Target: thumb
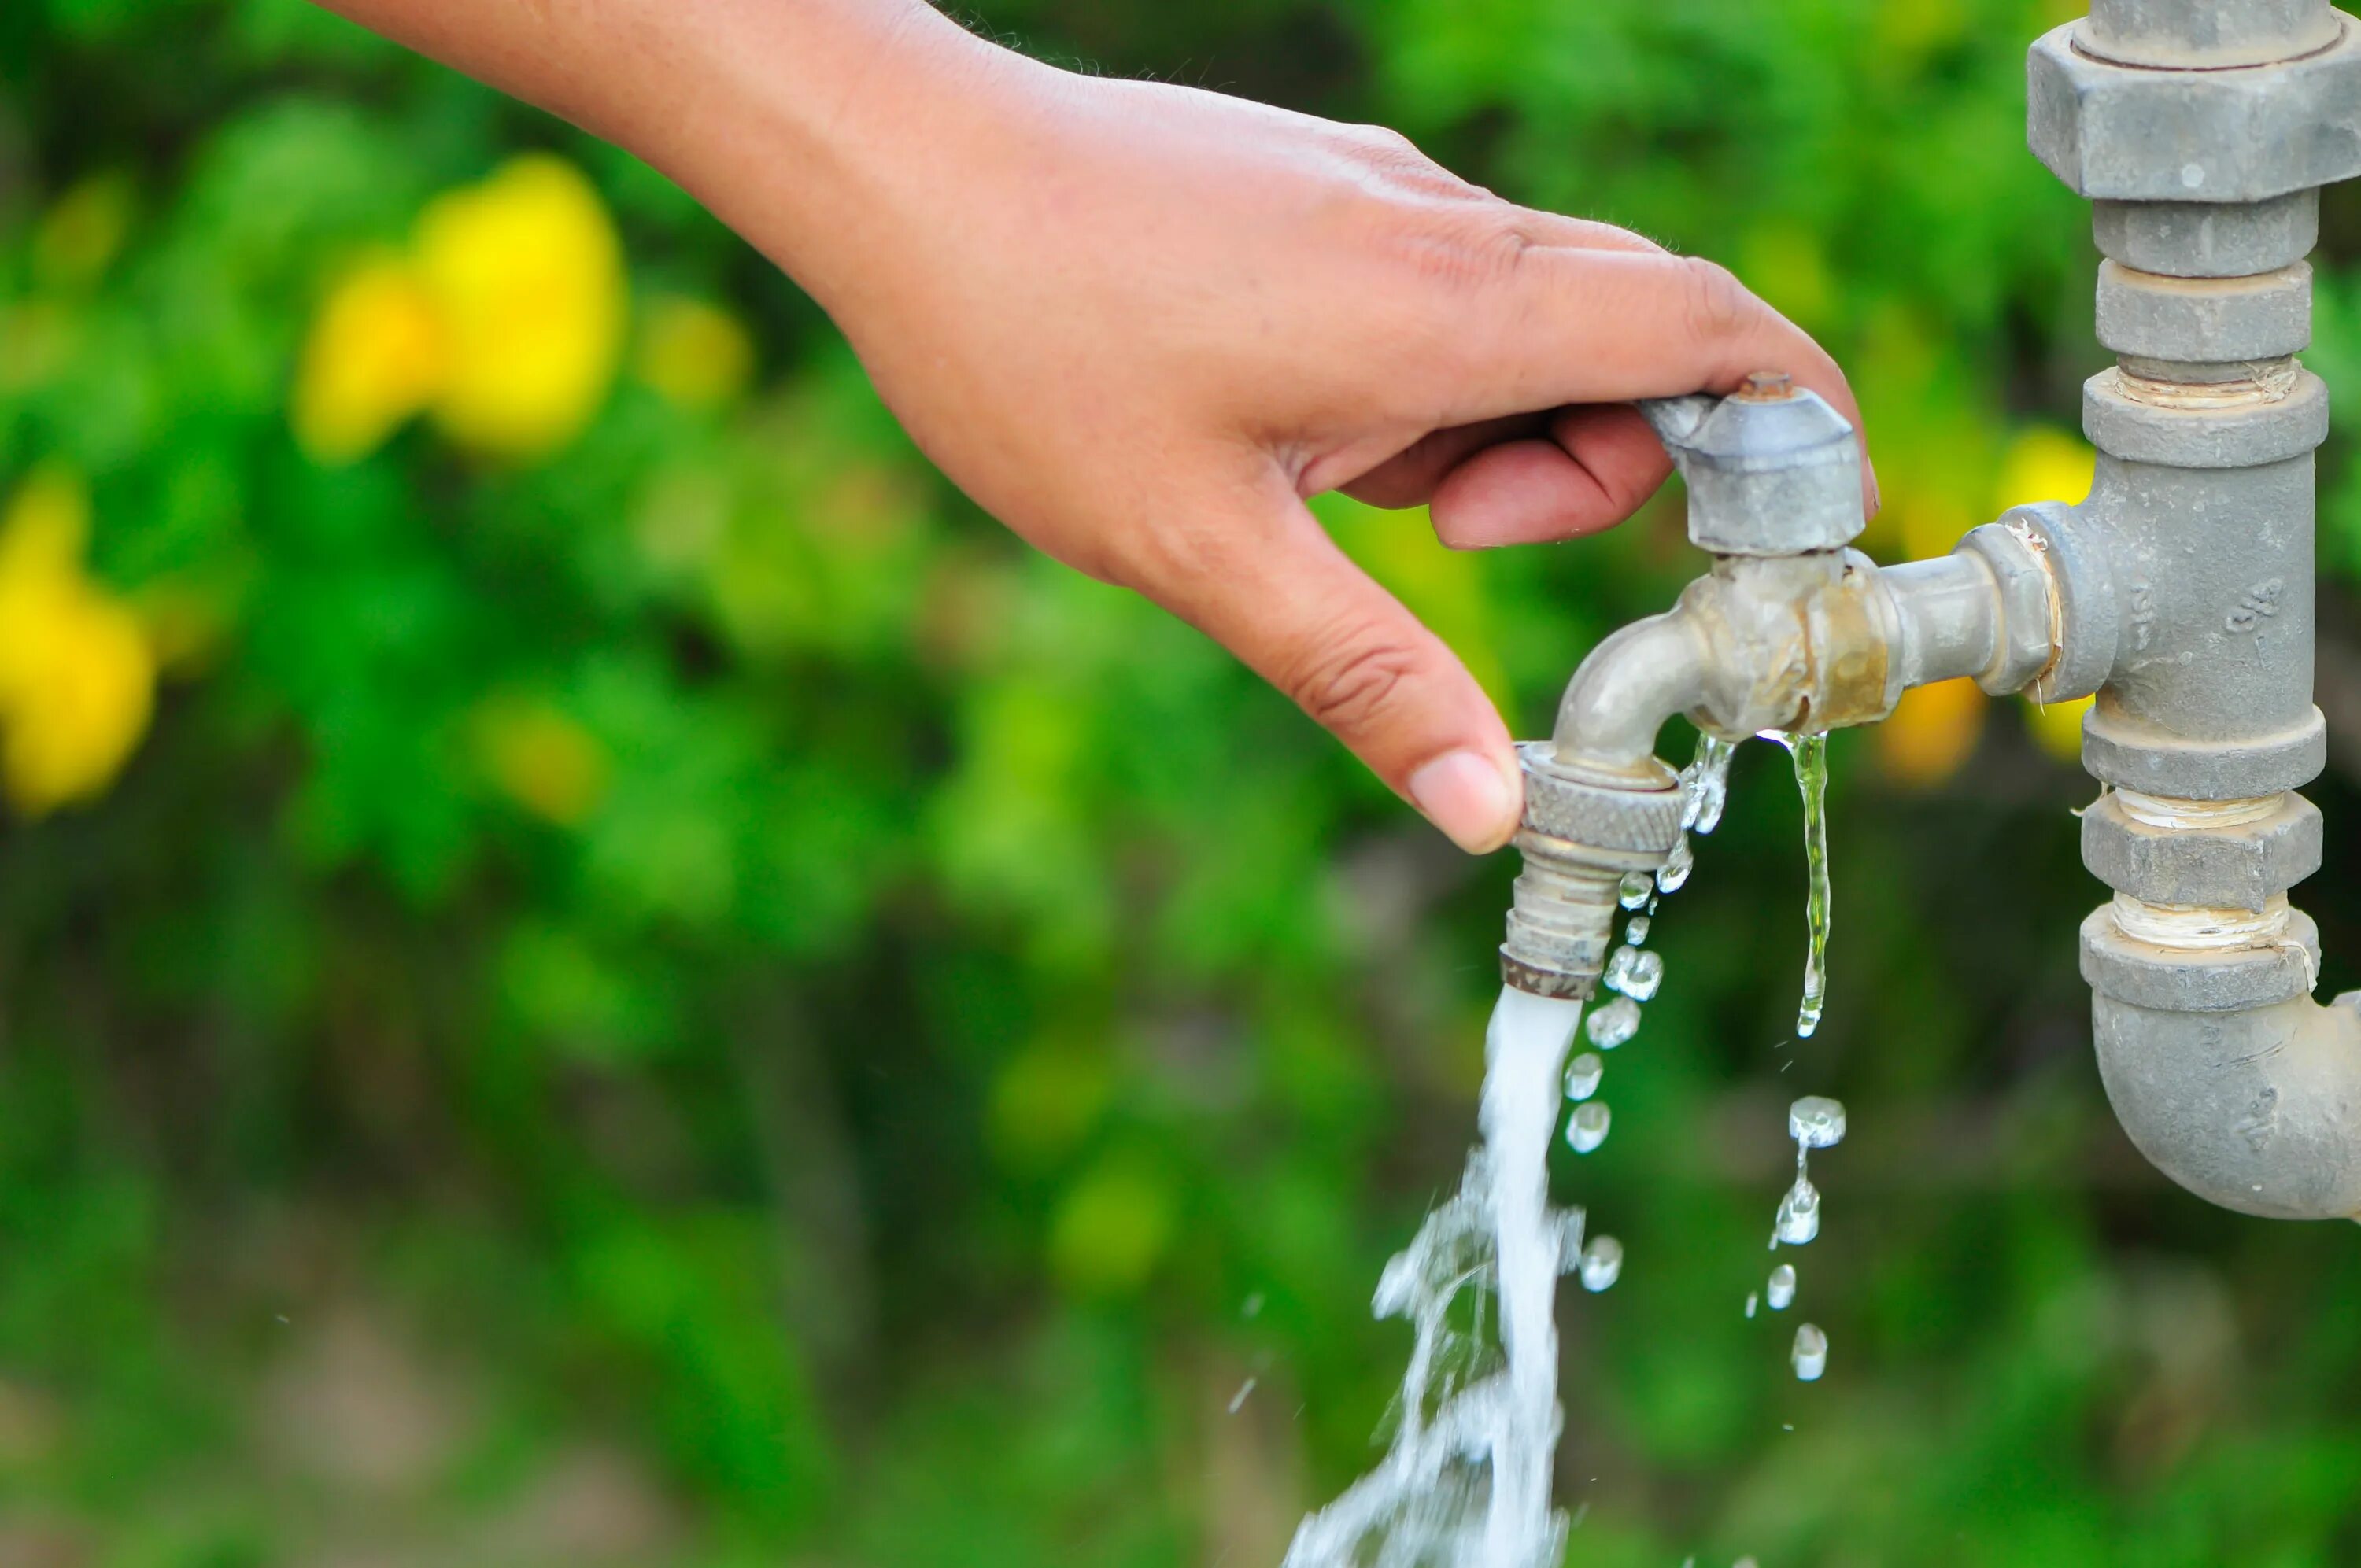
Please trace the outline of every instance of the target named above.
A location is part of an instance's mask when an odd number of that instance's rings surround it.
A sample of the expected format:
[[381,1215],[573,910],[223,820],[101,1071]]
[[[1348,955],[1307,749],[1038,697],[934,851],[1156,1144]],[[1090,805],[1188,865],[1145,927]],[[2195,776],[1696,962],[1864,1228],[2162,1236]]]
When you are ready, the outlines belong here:
[[1499,848],[1515,833],[1521,809],[1521,779],[1507,728],[1478,684],[1447,646],[1341,552],[1287,485],[1275,478],[1230,508],[1231,516],[1199,519],[1182,560],[1170,552],[1138,586],[1149,597],[1204,630],[1300,705],[1461,848],[1474,854]]

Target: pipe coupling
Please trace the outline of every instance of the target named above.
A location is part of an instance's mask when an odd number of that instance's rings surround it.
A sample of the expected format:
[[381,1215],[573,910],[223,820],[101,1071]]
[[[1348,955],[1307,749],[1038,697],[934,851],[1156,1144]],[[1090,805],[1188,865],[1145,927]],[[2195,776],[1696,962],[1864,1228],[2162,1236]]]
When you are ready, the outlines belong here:
[[1524,861],[1514,885],[1501,956],[1503,978],[1511,987],[1535,994],[1578,1001],[1592,994],[1611,947],[1612,924],[1623,875],[1661,867],[1678,841],[1682,831],[1682,792],[1678,787],[1620,788],[1575,776],[1559,765],[1553,742],[1532,742],[1519,747],[1525,784],[1526,813],[1515,841]]

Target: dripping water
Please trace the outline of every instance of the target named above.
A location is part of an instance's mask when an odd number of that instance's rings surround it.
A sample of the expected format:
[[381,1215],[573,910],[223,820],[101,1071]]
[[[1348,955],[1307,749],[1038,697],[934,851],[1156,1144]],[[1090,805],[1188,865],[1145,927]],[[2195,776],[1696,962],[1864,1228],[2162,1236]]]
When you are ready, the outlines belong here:
[[1797,1036],[1808,1038],[1819,1025],[1825,1000],[1827,948],[1830,918],[1830,897],[1827,834],[1826,800],[1828,775],[1826,734],[1766,733],[1790,751],[1802,802],[1807,883],[1806,905],[1807,948],[1802,992],[1795,1025]]

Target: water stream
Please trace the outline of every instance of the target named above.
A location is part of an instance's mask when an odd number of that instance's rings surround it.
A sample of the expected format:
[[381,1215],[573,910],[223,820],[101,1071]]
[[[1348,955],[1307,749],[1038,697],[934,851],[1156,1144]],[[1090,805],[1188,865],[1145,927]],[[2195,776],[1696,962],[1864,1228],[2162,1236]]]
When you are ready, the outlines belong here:
[[[1556,1123],[1565,1061],[1581,1005],[1503,988],[1487,1034],[1487,1072],[1478,1112],[1483,1141],[1471,1154],[1459,1192],[1431,1213],[1410,1245],[1386,1266],[1373,1304],[1378,1316],[1408,1318],[1415,1337],[1394,1413],[1394,1437],[1381,1463],[1297,1530],[1284,1568],[1540,1568],[1558,1563],[1567,1522],[1552,1506],[1550,1483],[1561,1419],[1556,1395],[1555,1284],[1564,1272],[1578,1271],[1589,1289],[1608,1288],[1621,1266],[1621,1248],[1608,1236],[1585,1239],[1583,1212],[1553,1210],[1547,1201],[1546,1147]],[[1497,1351],[1485,1339],[1488,1305],[1492,1306]]]
[[1795,1028],[1799,1037],[1810,1037],[1820,1023],[1825,1001],[1827,948],[1831,913],[1827,837],[1826,795],[1828,779],[1827,735],[1771,732],[1767,736],[1789,750],[1802,802],[1807,883],[1806,903],[1807,952]]
[[[1547,1198],[1547,1146],[1565,1099],[1576,1102],[1565,1125],[1568,1143],[1580,1155],[1600,1147],[1612,1123],[1609,1105],[1595,1097],[1605,1073],[1601,1057],[1589,1050],[1566,1062],[1582,1006],[1503,988],[1488,1029],[1479,1133],[1457,1193],[1432,1212],[1409,1246],[1387,1264],[1372,1304],[1377,1316],[1409,1320],[1414,1340],[1393,1413],[1394,1435],[1380,1464],[1299,1526],[1283,1568],[1554,1568],[1563,1555],[1569,1521],[1553,1504],[1550,1486],[1563,1417],[1556,1397],[1555,1283],[1571,1271],[1587,1291],[1605,1291],[1620,1277],[1625,1252],[1612,1235],[1587,1235],[1584,1211],[1553,1209]],[[1685,834],[1656,877],[1636,872],[1623,880],[1624,940],[1609,959],[1603,983],[1616,994],[1583,1021],[1587,1043],[1604,1052],[1629,1042],[1663,981],[1663,958],[1644,947],[1659,898],[1678,889],[1694,865],[1687,833],[1709,834],[1722,817],[1732,744],[1706,738],[1683,774]],[[1485,1335],[1488,1305],[1497,1344]]]

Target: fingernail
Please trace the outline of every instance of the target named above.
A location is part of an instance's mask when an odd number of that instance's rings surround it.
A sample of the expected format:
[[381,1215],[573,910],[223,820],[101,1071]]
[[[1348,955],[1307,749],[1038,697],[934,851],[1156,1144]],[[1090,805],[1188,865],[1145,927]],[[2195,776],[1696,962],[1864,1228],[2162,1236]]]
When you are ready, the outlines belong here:
[[1408,780],[1409,794],[1420,810],[1460,848],[1471,853],[1484,853],[1500,847],[1513,836],[1517,823],[1520,792],[1495,762],[1474,751],[1457,751],[1434,759],[1418,768]]

